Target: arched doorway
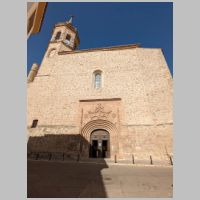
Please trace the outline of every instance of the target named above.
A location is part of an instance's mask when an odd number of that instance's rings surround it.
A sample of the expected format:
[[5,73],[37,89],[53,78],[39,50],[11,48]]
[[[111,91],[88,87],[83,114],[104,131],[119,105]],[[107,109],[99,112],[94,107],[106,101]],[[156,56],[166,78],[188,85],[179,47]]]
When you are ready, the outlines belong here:
[[93,158],[106,158],[110,157],[110,140],[108,131],[107,131],[103,129],[97,129],[93,131],[92,132],[90,136],[90,157]]

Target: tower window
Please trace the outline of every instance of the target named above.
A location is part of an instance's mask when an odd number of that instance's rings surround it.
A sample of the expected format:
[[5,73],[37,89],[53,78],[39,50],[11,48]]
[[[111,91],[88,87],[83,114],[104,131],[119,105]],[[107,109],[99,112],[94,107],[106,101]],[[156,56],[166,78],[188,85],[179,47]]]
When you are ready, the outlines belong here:
[[37,127],[38,121],[36,118],[35,120],[33,120],[31,127],[32,128],[33,128]]
[[68,34],[66,36],[66,44],[69,44],[70,42],[71,36],[72,35]]
[[101,88],[102,84],[102,75],[101,71],[98,71],[94,72],[94,88],[97,89]]
[[69,34],[66,35],[66,40],[69,40],[70,42],[71,36],[70,34]]
[[61,33],[60,31],[56,33],[55,40],[56,40],[60,39]]

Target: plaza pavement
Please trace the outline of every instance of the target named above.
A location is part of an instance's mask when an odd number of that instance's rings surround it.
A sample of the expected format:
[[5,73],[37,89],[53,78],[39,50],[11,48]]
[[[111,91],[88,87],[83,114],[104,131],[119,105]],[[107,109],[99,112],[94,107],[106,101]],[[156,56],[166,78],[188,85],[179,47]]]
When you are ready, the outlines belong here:
[[104,161],[99,163],[79,162],[66,162],[52,161],[32,160],[28,160],[27,167],[27,198],[55,198],[84,197],[88,198],[117,197],[166,197],[171,198],[173,191],[173,168],[170,166],[145,166],[126,164],[108,163]]

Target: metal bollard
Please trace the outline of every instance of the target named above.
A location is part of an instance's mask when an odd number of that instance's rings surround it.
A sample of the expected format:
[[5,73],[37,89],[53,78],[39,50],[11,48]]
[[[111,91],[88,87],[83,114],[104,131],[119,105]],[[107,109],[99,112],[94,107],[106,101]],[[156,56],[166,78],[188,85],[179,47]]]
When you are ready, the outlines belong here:
[[132,160],[133,164],[135,164],[134,155],[132,155]]
[[171,165],[173,165],[173,162],[171,156],[170,157],[169,156]]
[[115,163],[117,163],[117,156],[115,154]]
[[150,157],[150,164],[153,165],[153,162],[151,154]]

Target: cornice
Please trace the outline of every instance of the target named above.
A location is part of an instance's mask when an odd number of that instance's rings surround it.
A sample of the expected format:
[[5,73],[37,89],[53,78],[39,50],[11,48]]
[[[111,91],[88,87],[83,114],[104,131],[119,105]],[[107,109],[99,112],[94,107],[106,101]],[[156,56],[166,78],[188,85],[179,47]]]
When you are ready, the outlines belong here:
[[71,52],[67,51],[63,51],[57,53],[60,55],[70,54],[79,53],[91,52],[100,51],[104,51],[119,50],[130,49],[135,48],[139,48],[140,46],[140,44],[134,44],[130,45],[123,45],[117,46],[105,47],[99,48],[87,49],[81,50],[69,51]]

